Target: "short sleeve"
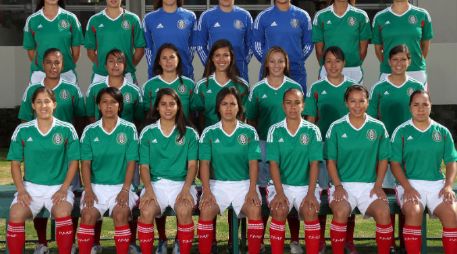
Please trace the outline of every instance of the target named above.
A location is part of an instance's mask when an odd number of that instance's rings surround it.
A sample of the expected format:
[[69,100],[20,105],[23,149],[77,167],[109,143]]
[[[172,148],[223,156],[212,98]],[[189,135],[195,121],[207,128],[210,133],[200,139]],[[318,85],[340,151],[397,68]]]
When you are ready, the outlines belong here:
[[146,127],[142,130],[142,131],[140,135],[140,139],[139,158],[139,164],[142,165],[150,165],[150,141],[149,143],[150,129]]
[[194,160],[198,160],[198,135],[196,131],[192,129],[187,131],[189,132],[189,138],[188,153],[187,160],[190,161]]
[[378,91],[377,86],[374,86],[370,94],[369,107],[368,105],[367,113],[374,118],[378,118],[379,99],[379,95],[380,96]]
[[134,20],[135,23],[133,27],[132,25],[133,30],[133,32],[132,30],[133,36],[134,48],[144,48],[146,45],[146,43],[144,35],[144,31],[141,23],[138,17],[136,16]]
[[369,18],[365,12],[364,12],[362,16],[362,20],[360,22],[360,41],[363,41],[368,40],[372,38],[372,33],[371,26]]
[[390,156],[391,150],[389,139],[389,135],[387,131],[383,125],[382,131],[382,135],[380,135],[380,144],[378,154],[378,160],[389,160]]
[[381,28],[380,29],[379,17],[377,16],[375,16],[373,23],[372,32],[372,44],[379,45],[383,44],[382,43]]
[[312,32],[312,36],[313,42],[317,43],[318,42],[323,42],[324,40],[323,31],[320,19],[319,20],[320,15],[316,15],[313,21]]
[[248,99],[246,103],[246,118],[249,120],[253,120],[257,119],[258,115],[258,103],[257,105],[258,99],[256,93],[256,89],[253,89],[250,93]]
[[[312,86],[311,88],[308,92],[305,99],[305,106],[303,114],[309,116],[313,117],[317,117],[317,102],[315,96],[315,88],[314,90]],[[317,97],[317,94],[316,95]]]
[[139,160],[138,151],[138,136],[136,128],[133,126],[131,127],[130,138],[128,144],[126,153],[126,157],[127,161],[137,161]]
[[204,131],[201,137],[200,136],[198,152],[199,156],[199,160],[204,160],[211,161],[212,156],[211,151],[211,134],[208,130],[204,130]]
[[24,153],[24,149],[22,137],[21,126],[20,124],[15,130],[12,136],[10,144],[9,151],[7,155],[7,160],[12,161],[23,161]]
[[92,16],[89,20],[89,21],[86,28],[84,44],[87,49],[96,49],[96,31],[94,23],[94,16]]
[[309,150],[309,160],[310,162],[315,161],[322,161],[323,159],[323,146],[321,134],[318,128],[316,127],[312,130],[312,134],[310,138],[310,142],[308,152]]
[[83,45],[83,37],[81,25],[79,21],[76,16],[73,16],[72,21],[71,34],[72,32],[72,46],[80,46],[82,43]]
[[422,39],[423,41],[432,39],[434,36],[433,30],[432,23],[430,15],[426,10],[425,12],[426,15],[425,16],[422,25]]
[[86,160],[91,161],[93,157],[90,134],[90,129],[86,128],[88,129],[85,129],[81,137],[80,142],[80,147],[81,159],[82,161]]
[[453,162],[457,161],[457,152],[455,148],[454,142],[451,134],[448,129],[444,129],[444,154],[443,158],[445,163]]
[[95,93],[94,88],[89,88],[86,98],[86,116],[89,117],[94,117],[96,116],[95,111]]
[[278,144],[275,140],[275,127],[273,126],[269,128],[266,146],[266,160],[269,161],[274,161],[279,164],[280,156],[279,151]]
[[390,161],[394,162],[401,163],[403,162],[403,158],[402,158],[404,141],[403,137],[402,130],[399,126],[393,133],[392,137],[391,138],[391,150]]
[[81,157],[80,154],[80,145],[77,133],[73,126],[71,126],[68,131],[69,131],[67,146],[67,157],[69,161],[79,161]]
[[337,134],[335,128],[331,126],[327,132],[326,137],[324,148],[324,158],[327,160],[337,160],[338,142],[337,138]]
[[256,131],[254,130],[252,130],[252,134],[250,140],[249,139],[248,156],[248,160],[260,160],[261,158],[261,154],[259,142],[259,138]]
[[18,118],[23,121],[30,121],[34,119],[34,113],[33,111],[31,99],[32,92],[29,86],[24,93],[23,97],[19,111]]
[[30,22],[31,18],[32,17],[29,17],[26,22],[23,31],[23,48],[27,50],[32,50],[36,49],[36,43],[34,37],[34,31],[32,30]]
[[76,116],[81,117],[85,117],[86,115],[84,99],[83,95],[79,88],[80,87],[76,87],[75,101],[74,106],[76,110],[75,113]]
[[[204,97],[203,93],[198,89],[199,83],[197,84],[192,97],[191,98],[191,110],[194,111],[203,111],[204,109],[204,105],[203,100],[204,102],[203,95]],[[200,85],[204,85],[202,84],[200,84]]]

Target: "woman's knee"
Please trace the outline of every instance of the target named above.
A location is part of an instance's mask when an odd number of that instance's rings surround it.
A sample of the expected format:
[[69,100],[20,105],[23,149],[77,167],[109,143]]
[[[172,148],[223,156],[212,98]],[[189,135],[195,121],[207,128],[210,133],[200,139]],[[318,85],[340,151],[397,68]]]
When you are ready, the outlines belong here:
[[248,219],[259,220],[260,220],[262,216],[261,213],[261,206],[257,206],[252,204],[245,204],[243,207],[243,211],[248,218]]
[[100,216],[99,211],[94,208],[84,208],[81,212],[81,224],[90,225],[94,225],[99,218]]
[[27,218],[32,216],[32,214],[30,208],[26,206],[23,206],[17,203],[12,206],[11,206],[9,214],[9,221],[12,222],[19,223],[24,222]]
[[60,203],[53,206],[52,210],[52,214],[55,218],[59,218],[66,217],[70,216],[73,208],[72,204],[69,204],[71,203],[64,201],[66,202],[60,202]]
[[116,225],[123,225],[128,223],[128,219],[130,215],[130,209],[128,208],[122,207],[124,208],[119,207],[115,207],[112,213],[112,217],[115,224]]

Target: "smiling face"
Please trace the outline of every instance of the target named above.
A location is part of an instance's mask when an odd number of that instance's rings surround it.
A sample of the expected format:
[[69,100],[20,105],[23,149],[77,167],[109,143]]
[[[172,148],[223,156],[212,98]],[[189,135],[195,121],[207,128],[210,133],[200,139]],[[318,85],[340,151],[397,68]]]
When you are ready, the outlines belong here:
[[227,94],[222,100],[219,106],[219,113],[221,117],[221,120],[226,121],[233,121],[237,119],[237,113],[238,115],[239,108],[236,97],[232,94]]
[[120,0],[106,0],[107,6],[109,8],[119,8],[121,5],[122,1]]
[[284,76],[287,63],[286,62],[286,58],[283,53],[279,52],[272,52],[270,55],[266,64],[266,68],[268,69],[268,75],[274,77],[282,77]]
[[358,90],[352,90],[348,95],[348,97],[346,101],[346,105],[349,111],[350,116],[357,118],[363,117],[368,107],[368,98],[366,92]]
[[283,105],[283,109],[287,119],[293,120],[297,120],[301,118],[302,114],[304,108],[303,95],[299,90],[295,89],[288,91],[284,96]]
[[106,67],[107,71],[110,77],[119,77],[124,75],[125,63],[125,58],[117,54],[110,54],[107,56]]
[[391,66],[392,74],[400,75],[405,74],[411,62],[411,61],[408,57],[407,53],[405,52],[400,52],[391,56],[389,60],[389,65]]
[[59,52],[52,52],[47,55],[43,61],[43,68],[47,78],[54,79],[59,79],[60,77],[61,71],[63,67],[63,58],[61,53]]
[[331,52],[328,52],[325,56],[324,63],[324,67],[326,71],[329,78],[337,78],[341,76],[342,75],[342,71],[345,65],[345,61],[340,59]]
[[232,58],[231,60],[231,56],[230,51],[228,47],[223,47],[216,50],[215,50],[213,55],[212,60],[214,64],[216,72],[226,72],[230,65]]
[[176,101],[172,96],[168,95],[163,95],[160,100],[157,109],[160,115],[160,119],[175,121],[178,110],[178,105]]
[[427,122],[429,119],[431,111],[431,102],[429,97],[428,94],[424,93],[418,93],[420,94],[415,94],[410,104],[410,111],[412,115],[413,120],[416,122]]
[[37,119],[45,120],[48,119],[52,118],[53,114],[54,111],[57,105],[55,101],[51,98],[47,92],[43,91],[37,94],[34,101],[32,103],[32,107],[35,112]]
[[177,54],[174,50],[168,48],[164,48],[166,49],[163,49],[160,55],[159,65],[162,67],[163,72],[167,72],[168,73],[172,72],[176,72],[178,65],[179,62]]

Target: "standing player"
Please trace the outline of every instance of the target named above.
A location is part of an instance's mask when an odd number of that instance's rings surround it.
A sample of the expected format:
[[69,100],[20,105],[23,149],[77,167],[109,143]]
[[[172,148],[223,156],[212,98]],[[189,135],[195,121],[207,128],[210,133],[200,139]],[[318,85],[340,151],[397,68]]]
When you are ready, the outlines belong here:
[[[281,120],[285,117],[281,101],[286,91],[293,88],[301,90],[301,86],[297,83],[289,78],[289,60],[287,54],[282,48],[274,46],[268,52],[263,65],[263,72],[264,76],[262,80],[257,83],[251,90],[246,107],[246,116],[248,123],[255,127],[259,135],[260,140],[259,142],[262,154],[262,159],[259,164],[259,176],[257,181],[261,194],[266,196],[266,188],[270,179],[269,170],[269,166],[266,159],[266,143],[268,128]],[[298,242],[299,226],[295,215],[289,218],[289,225],[291,233],[291,253],[300,253],[294,249],[301,249]],[[263,215],[265,225],[268,219],[268,215]]]
[[158,50],[164,43],[172,43],[178,48],[182,61],[182,74],[188,78],[193,79],[194,75],[193,65],[192,67],[193,53],[192,47],[193,39],[193,30],[196,23],[196,18],[195,13],[189,10],[182,8],[183,0],[159,0],[155,2],[153,11],[145,15],[143,22],[146,44],[146,58],[148,65],[148,77],[149,79],[156,75],[154,72],[154,60],[158,54]]
[[91,83],[103,82],[108,73],[105,67],[108,53],[114,49],[118,49],[124,53],[126,62],[125,71],[125,77],[131,84],[136,83],[135,67],[140,61],[144,54],[144,47],[146,46],[143,29],[140,21],[137,15],[122,8],[121,5],[122,0],[109,0],[104,10],[94,15],[89,19],[86,30],[85,39],[85,46],[87,50],[87,54],[90,60],[93,64],[93,75]]
[[[331,46],[326,49],[323,54],[324,63],[323,66],[326,71],[327,75],[311,85],[307,93],[304,112],[309,122],[316,123],[322,133],[326,133],[331,123],[347,114],[348,110],[344,101],[344,95],[347,89],[355,83],[355,82],[343,74],[345,63],[345,55],[339,47]],[[353,240],[355,215],[351,215],[348,220],[348,229],[345,247],[352,252],[356,252]],[[319,184],[322,190],[328,190],[329,186],[329,180],[327,168],[325,162],[319,163]],[[326,215],[320,215],[319,218],[321,225],[321,236],[320,251],[325,252],[325,235]]]
[[138,198],[136,194],[130,190],[135,168],[135,164],[138,159],[138,138],[135,126],[119,117],[123,109],[123,97],[120,91],[113,87],[106,87],[98,93],[96,101],[101,114],[101,119],[94,123],[87,126],[82,134],[81,141],[82,176],[84,185],[84,190],[81,200],[81,222],[78,231],[79,254],[90,254],[94,243],[94,228],[96,221],[102,219],[104,213],[108,211],[113,220],[115,228],[114,237],[117,253],[128,254],[131,234],[128,223],[128,219],[131,215],[131,210],[135,205]]
[[[407,121],[396,128],[392,136],[392,154],[391,159],[392,171],[399,183],[396,189],[398,201],[405,216],[405,224],[403,230],[403,235],[407,253],[417,254],[421,253],[421,231],[422,219],[426,206],[430,214],[439,218],[443,227],[443,233],[442,237],[444,253],[449,254],[454,253],[457,248],[457,208],[455,195],[452,189],[457,171],[457,154],[451,134],[447,128],[437,123],[430,118],[431,106],[430,98],[427,92],[419,90],[412,93],[409,105],[413,119]],[[441,167],[443,160],[446,166],[446,174],[442,172]]]
[[304,107],[303,92],[299,89],[288,89],[283,96],[283,109],[287,118],[271,126],[268,133],[267,148],[267,158],[270,163],[270,172],[274,185],[268,186],[268,198],[272,219],[270,226],[270,237],[272,253],[283,253],[285,233],[284,227],[287,215],[294,206],[300,216],[305,222],[305,238],[306,254],[319,254],[320,232],[320,226],[317,214],[320,207],[320,189],[316,187],[318,175],[318,164],[322,159],[322,139],[321,134],[317,126],[302,119],[301,115]]
[[145,127],[140,136],[140,159],[142,180],[145,186],[141,195],[140,204],[141,214],[138,221],[138,225],[140,245],[143,254],[151,254],[154,240],[153,231],[153,225],[154,217],[161,216],[167,207],[171,207],[176,212],[178,225],[178,237],[180,253],[190,254],[194,235],[194,226],[192,218],[192,212],[197,200],[197,191],[193,185],[197,171],[198,143],[198,133],[192,128],[187,126],[187,122],[184,116],[182,105],[177,93],[172,88],[164,88],[159,90],[152,112],[152,119],[154,123]]
[[206,65],[211,56],[208,55],[208,52],[216,42],[222,39],[228,40],[231,44],[235,54],[236,66],[242,78],[248,81],[248,65],[251,59],[252,55],[250,48],[251,42],[252,22],[252,18],[249,12],[235,5],[233,0],[218,0],[218,5],[203,12],[199,19],[195,33],[195,40],[194,44],[199,57],[203,65]]
[[343,254],[346,236],[346,226],[348,217],[356,207],[365,216],[375,217],[376,225],[376,241],[378,253],[383,254],[389,254],[393,234],[393,230],[390,218],[390,212],[386,196],[382,189],[382,183],[387,167],[389,152],[389,145],[388,134],[383,124],[365,113],[368,106],[369,93],[365,87],[358,85],[353,85],[347,89],[344,98],[349,113],[331,124],[326,136],[324,155],[327,160],[327,166],[333,185],[329,190],[329,202],[333,215],[330,233],[333,254]]
[[[11,206],[6,237],[9,254],[22,254],[25,243],[25,228],[24,223],[26,219],[35,217],[44,207],[52,214],[56,221],[56,239],[59,253],[66,254],[71,253],[73,240],[73,229],[70,215],[73,208],[74,195],[70,186],[77,170],[80,157],[79,145],[77,133],[71,124],[59,120],[53,117],[53,112],[56,107],[56,100],[53,91],[45,87],[39,87],[32,96],[32,106],[36,114],[36,119],[19,125],[13,134],[7,159],[11,161],[11,170],[12,178],[16,186],[17,192]],[[24,178],[21,173],[21,161],[24,161]]]
[[124,76],[126,65],[126,55],[121,51],[117,49],[113,49],[106,54],[106,65],[105,67],[108,72],[108,76],[103,79],[102,81],[93,83],[88,88],[86,97],[86,114],[92,123],[101,118],[99,107],[96,102],[99,91],[107,87],[113,87],[119,89],[123,96],[123,109],[121,112],[121,116],[125,121],[134,122],[134,120],[142,120],[144,116],[141,92],[139,88],[134,84],[130,83],[129,79]]
[[225,40],[219,40],[212,46],[208,60],[206,63],[204,73],[204,78],[196,84],[195,92],[195,96],[192,96],[191,106],[191,110],[201,112],[198,125],[200,130],[218,122],[218,117],[216,111],[216,98],[220,90],[225,87],[234,87],[238,90],[243,106],[248,96],[249,88],[246,81],[238,77],[238,73],[235,64],[234,51],[229,41]]
[[[311,37],[312,33],[312,25],[311,20],[307,12],[291,4],[291,0],[275,0],[274,6],[262,11],[257,17],[254,23],[253,30],[253,42],[252,46],[256,57],[261,63],[265,62],[266,53],[272,46],[279,46],[285,50],[290,58],[290,77],[301,85],[305,93],[306,91],[306,76],[305,61],[312,52],[313,46]],[[258,76],[263,77],[262,72]]]
[[424,9],[409,4],[407,0],[394,0],[391,6],[377,13],[373,22],[373,37],[372,42],[375,46],[376,55],[381,63],[380,68],[380,80],[384,80],[387,75],[391,73],[391,68],[389,65],[389,53],[392,48],[398,45],[405,44],[409,49],[411,53],[411,63],[407,70],[407,74],[423,84],[426,89],[427,87],[426,63],[425,58],[427,57],[430,46],[430,41],[433,37],[433,32],[431,18],[428,12]]
[[31,63],[31,71],[30,84],[34,84],[40,82],[45,76],[44,69],[42,65],[45,51],[51,48],[56,48],[61,51],[65,64],[62,70],[62,78],[71,83],[77,83],[77,78],[75,70],[75,65],[79,58],[80,54],[80,46],[83,42],[83,37],[80,24],[76,16],[72,13],[64,9],[64,0],[39,0],[37,4],[35,11],[32,15],[27,18],[24,28],[23,46],[27,51],[28,56]]
[[221,214],[231,205],[236,215],[240,217],[247,216],[248,220],[248,254],[260,253],[261,240],[263,233],[263,224],[261,218],[261,200],[256,184],[258,172],[258,161],[260,157],[260,152],[257,133],[254,128],[238,120],[242,114],[243,108],[236,87],[225,87],[217,94],[216,101],[217,115],[220,121],[206,128],[201,135],[199,149],[200,171],[200,178],[202,182],[202,196],[200,202],[200,215],[198,224],[199,254],[210,254],[213,237],[213,220],[217,214]]
[[328,47],[335,46],[341,48],[346,58],[345,67],[343,70],[343,74],[360,84],[363,80],[363,76],[362,63],[366,56],[367,52],[368,42],[371,38],[371,31],[370,22],[366,12],[353,6],[348,0],[332,0],[330,6],[316,13],[313,22],[313,41],[315,45],[316,56],[321,66],[319,77],[322,78],[328,75],[323,67],[324,62],[323,53]]

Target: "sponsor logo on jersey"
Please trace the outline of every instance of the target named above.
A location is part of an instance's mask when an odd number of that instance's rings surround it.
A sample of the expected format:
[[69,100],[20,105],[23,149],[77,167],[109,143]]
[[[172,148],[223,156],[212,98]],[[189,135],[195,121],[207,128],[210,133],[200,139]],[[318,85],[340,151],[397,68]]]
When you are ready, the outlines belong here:
[[178,20],[177,23],[177,25],[178,29],[182,30],[186,28],[186,24],[184,20],[180,19],[182,20]]
[[298,19],[294,19],[296,18],[292,19],[291,18],[290,24],[292,28],[298,28],[300,24]]
[[37,27],[37,29],[39,29],[43,28],[43,25],[41,24],[40,23]]
[[407,140],[413,140],[413,137],[412,136],[408,136]]
[[32,137],[29,137],[27,140],[27,142],[32,142],[33,141]]
[[345,133],[340,137],[343,138],[347,138],[347,134]]
[[441,133],[435,130],[436,131],[433,131],[432,135],[432,139],[436,142],[441,142],[442,138]]
[[412,15],[411,14],[408,18],[408,22],[411,24],[413,24],[413,25],[417,23],[417,19],[416,16]]
[[97,137],[95,137],[93,141],[94,142],[99,142],[99,138]]
[[69,28],[69,22],[67,20],[63,19],[58,23],[58,26],[60,30],[65,30]]
[[121,27],[125,30],[129,30],[130,28],[130,24],[127,20],[123,20],[121,24]]
[[326,95],[327,94],[326,90],[323,90],[321,93],[321,95]]
[[218,23],[220,22],[216,22],[213,26],[215,28],[220,27],[222,26]]
[[384,95],[389,95],[389,93],[390,92],[386,91],[385,90]]
[[242,30],[244,27],[244,25],[242,21],[237,19],[234,21],[234,25],[235,29]]
[[370,128],[367,132],[366,136],[368,140],[373,141],[377,138],[377,135],[375,130],[371,129]]
[[356,18],[353,17],[349,17],[348,20],[348,25],[350,26],[354,26],[355,25],[357,21]]
[[131,103],[132,99],[132,95],[129,93],[125,93],[124,96],[124,103]]
[[104,27],[104,24],[101,24],[97,27],[102,28]]
[[278,26],[276,22],[274,21],[273,21],[270,26],[273,27],[274,27]]
[[180,140],[179,137],[176,137],[176,141],[175,139],[176,144],[180,146],[184,144],[185,142],[185,137],[183,136]]
[[181,84],[177,89],[179,93],[184,94],[186,91],[186,86],[183,84]]
[[414,91],[414,89],[410,88],[408,88],[407,91],[407,95],[410,96],[411,96],[411,95]]
[[70,96],[69,97],[69,93],[66,89],[62,89],[60,93],[60,95],[59,95],[62,100],[67,100]]
[[303,134],[300,136],[300,140],[301,144],[306,145],[309,143],[309,138],[307,134]]
[[117,143],[122,145],[126,143],[127,141],[127,137],[125,133],[123,132],[122,132],[118,134],[116,138]]
[[61,133],[56,133],[54,134],[52,139],[54,144],[57,145],[59,145],[63,143],[63,138]]
[[242,145],[246,145],[248,143],[248,139],[246,135],[244,134],[240,134],[237,139],[239,144]]
[[165,27],[161,24],[163,23],[159,23],[156,27],[156,29],[162,29]]
[[220,140],[218,138],[213,142],[216,143],[220,143]]

